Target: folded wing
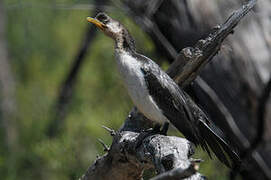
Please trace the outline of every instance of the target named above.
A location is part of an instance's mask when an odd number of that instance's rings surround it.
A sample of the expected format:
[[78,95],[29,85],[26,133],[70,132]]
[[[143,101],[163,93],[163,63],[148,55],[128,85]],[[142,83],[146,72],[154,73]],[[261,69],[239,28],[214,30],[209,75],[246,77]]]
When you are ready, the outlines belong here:
[[240,160],[238,156],[222,138],[216,132],[214,127],[211,128],[210,123],[206,115],[202,111],[198,115],[196,111],[191,112],[191,103],[187,103],[185,94],[173,80],[163,71],[157,67],[158,65],[151,61],[145,61],[143,66],[141,69],[144,75],[145,81],[148,87],[150,94],[156,103],[163,113],[167,118],[187,139],[191,141],[196,145],[200,145],[211,156],[209,148],[212,150],[219,160],[229,167],[234,167],[239,166]]

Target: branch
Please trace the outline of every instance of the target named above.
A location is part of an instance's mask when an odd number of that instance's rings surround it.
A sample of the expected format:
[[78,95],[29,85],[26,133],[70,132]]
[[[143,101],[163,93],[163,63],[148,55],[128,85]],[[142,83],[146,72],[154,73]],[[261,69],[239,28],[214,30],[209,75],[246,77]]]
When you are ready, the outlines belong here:
[[183,87],[191,83],[197,76],[202,68],[217,54],[221,47],[222,43],[228,35],[233,33],[236,26],[240,21],[256,4],[257,0],[251,0],[245,5],[241,8],[231,14],[229,18],[221,25],[216,26],[213,30],[214,32],[208,35],[207,38],[199,40],[195,46],[193,47],[184,48],[181,52],[178,58],[173,63],[168,70],[168,74],[172,77],[174,77],[177,82]]
[[[131,180],[138,179],[142,178],[142,172],[147,169],[155,168],[158,173],[163,173],[171,169],[179,168],[179,170],[183,169],[185,172],[193,166],[194,166],[194,162],[188,158],[193,154],[193,147],[187,139],[171,136],[155,135],[147,137],[137,149],[135,144],[141,143],[139,138],[140,133],[133,132],[129,131],[123,131],[116,134],[114,138],[113,142],[108,153],[101,157],[97,159],[91,167],[87,171],[81,180],[108,180],[106,179]],[[195,167],[193,173],[191,172],[190,176],[194,175],[194,179],[204,179],[200,174],[196,173]]]
[[[102,180],[109,179],[128,180],[141,179],[144,170],[154,168],[158,173],[162,173],[162,174],[153,179],[163,179],[171,177],[176,177],[175,175],[180,175],[184,178],[189,176],[194,179],[204,179],[199,173],[193,174],[197,171],[193,163],[195,162],[188,160],[194,151],[190,143],[186,140],[182,138],[170,136],[155,135],[146,137],[138,148],[136,148],[140,138],[138,138],[142,132],[142,130],[152,127],[152,122],[145,117],[134,107],[118,132],[116,132],[113,138],[113,142],[108,153],[95,161],[93,165],[91,165],[81,180],[90,180],[95,179]],[[232,14],[228,20],[218,28],[217,28],[205,39],[198,42],[194,48],[188,48],[184,49],[175,62],[171,66],[168,71],[169,75],[182,85],[186,85],[192,82],[199,72],[201,68],[205,66],[210,61],[220,48],[222,41],[232,32],[234,28],[242,18],[255,4],[256,1],[252,1]],[[192,112],[197,112],[196,116],[200,116],[201,113],[204,113],[193,101],[189,96],[186,97]]]

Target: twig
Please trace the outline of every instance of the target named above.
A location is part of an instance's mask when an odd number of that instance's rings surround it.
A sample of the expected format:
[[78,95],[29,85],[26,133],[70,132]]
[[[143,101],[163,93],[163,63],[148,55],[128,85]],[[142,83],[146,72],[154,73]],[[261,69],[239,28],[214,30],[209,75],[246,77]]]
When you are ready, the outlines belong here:
[[109,132],[111,136],[115,136],[116,134],[115,130],[109,128],[103,125],[102,128],[103,128]]
[[99,138],[97,140],[99,141],[104,148],[104,151],[107,152],[111,149]]

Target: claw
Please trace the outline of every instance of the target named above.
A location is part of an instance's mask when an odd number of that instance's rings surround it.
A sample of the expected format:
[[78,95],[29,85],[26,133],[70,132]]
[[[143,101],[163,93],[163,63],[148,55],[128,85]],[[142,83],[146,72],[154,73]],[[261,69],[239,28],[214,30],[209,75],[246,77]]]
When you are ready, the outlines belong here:
[[167,132],[169,128],[169,123],[167,122],[165,122],[163,126],[161,131],[160,132],[161,135],[163,135],[167,136]]

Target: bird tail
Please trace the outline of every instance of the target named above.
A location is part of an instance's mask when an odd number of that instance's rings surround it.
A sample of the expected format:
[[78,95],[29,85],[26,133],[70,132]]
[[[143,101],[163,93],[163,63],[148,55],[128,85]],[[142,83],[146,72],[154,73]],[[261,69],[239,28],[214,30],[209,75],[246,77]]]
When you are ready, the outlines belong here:
[[[218,159],[230,168],[235,168],[240,166],[241,165],[241,161],[239,157],[236,152],[234,152],[226,142],[216,133],[214,129],[209,126],[209,125],[202,121],[199,121],[199,125],[198,127],[200,131],[201,134],[205,136],[202,136],[203,140],[201,144],[202,148],[207,151],[210,157],[212,157],[208,148],[209,147],[214,153]],[[209,146],[207,148],[207,143],[208,145]]]

